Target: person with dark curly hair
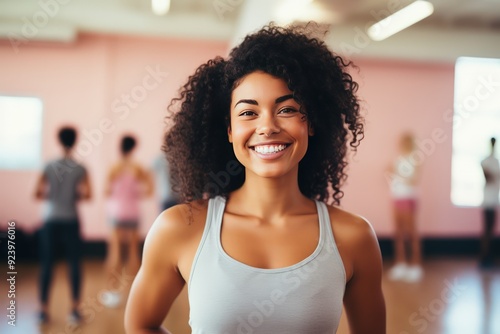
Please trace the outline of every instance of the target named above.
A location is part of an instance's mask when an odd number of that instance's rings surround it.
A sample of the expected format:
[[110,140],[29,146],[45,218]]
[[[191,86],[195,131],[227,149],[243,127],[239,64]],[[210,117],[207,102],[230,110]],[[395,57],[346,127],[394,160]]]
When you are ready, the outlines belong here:
[[333,333],[337,330],[344,305],[351,333],[385,334],[385,305],[381,287],[382,259],[374,231],[366,219],[337,208],[343,195],[341,185],[346,178],[347,154],[350,149],[356,150],[364,133],[359,101],[355,94],[359,87],[347,71],[351,64],[329,50],[322,40],[311,37],[308,28],[293,27],[285,28],[269,25],[245,38],[242,43],[231,51],[228,59],[217,57],[200,66],[183,87],[179,97],[171,102],[172,126],[166,134],[164,148],[170,164],[175,188],[185,202],[162,212],[146,237],[142,265],[133,283],[126,308],[125,325],[127,333],[170,333],[160,326],[174,301],[187,282],[192,333],[302,333]]

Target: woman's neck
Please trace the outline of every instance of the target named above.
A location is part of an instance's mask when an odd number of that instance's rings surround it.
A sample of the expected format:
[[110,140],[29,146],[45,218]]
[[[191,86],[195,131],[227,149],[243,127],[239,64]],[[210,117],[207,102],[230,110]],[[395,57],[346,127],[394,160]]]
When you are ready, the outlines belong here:
[[233,201],[237,202],[239,211],[246,212],[256,217],[270,219],[273,217],[281,217],[303,206],[305,202],[310,202],[300,191],[298,184],[297,174],[295,173],[279,178],[266,178],[246,173],[246,179],[241,188],[231,193],[229,201]]

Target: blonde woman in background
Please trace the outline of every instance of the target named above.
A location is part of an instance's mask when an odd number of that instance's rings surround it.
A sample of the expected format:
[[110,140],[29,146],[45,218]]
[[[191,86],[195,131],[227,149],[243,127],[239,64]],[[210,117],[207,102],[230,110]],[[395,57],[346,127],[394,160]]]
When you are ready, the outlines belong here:
[[[393,204],[395,227],[394,247],[395,251],[395,264],[388,273],[391,280],[403,280],[409,282],[418,282],[423,276],[420,236],[416,225],[417,201],[417,184],[419,173],[419,168],[420,162],[416,151],[415,138],[411,133],[404,133],[401,137],[399,144],[399,153],[393,164],[390,168],[391,180],[391,193]],[[407,252],[407,245],[411,252]]]
[[107,307],[117,307],[121,302],[122,297],[120,289],[113,285],[115,274],[121,275],[121,245],[125,243],[127,258],[125,265],[129,275],[135,275],[140,265],[139,250],[139,236],[138,232],[140,211],[140,199],[152,195],[153,189],[152,181],[148,172],[138,163],[132,159],[132,154],[136,144],[135,138],[131,136],[123,136],[121,143],[121,160],[110,169],[106,182],[107,208],[107,213],[112,230],[108,243],[108,247],[106,264],[107,268],[107,291],[100,294],[100,302]]

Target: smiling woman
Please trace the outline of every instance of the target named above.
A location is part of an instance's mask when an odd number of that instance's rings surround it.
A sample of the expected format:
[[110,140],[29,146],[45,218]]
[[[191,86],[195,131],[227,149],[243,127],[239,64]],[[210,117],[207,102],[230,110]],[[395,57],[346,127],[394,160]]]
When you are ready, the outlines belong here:
[[253,182],[254,177],[276,177],[282,174],[288,174],[296,181],[299,163],[307,152],[308,136],[313,133],[308,128],[308,124],[304,112],[300,110],[300,106],[294,99],[292,93],[283,80],[261,71],[257,71],[245,76],[238,87],[232,91],[232,101],[238,101],[231,106],[230,125],[228,129],[229,142],[233,144],[234,152],[238,160],[245,168],[247,182]]
[[[164,149],[170,164],[175,189],[186,201],[163,212],[156,220],[146,239],[142,265],[132,287],[126,310],[126,328],[128,333],[166,333],[161,325],[173,302],[187,282],[192,333],[280,333],[295,334],[336,332],[344,305],[352,334],[385,334],[385,307],[381,287],[381,256],[373,229],[365,219],[327,203],[339,204],[342,196],[341,185],[346,178],[347,150],[356,148],[363,136],[363,123],[356,94],[357,85],[347,71],[350,64],[329,50],[322,41],[308,36],[307,28],[281,28],[270,25],[249,36],[231,52],[227,60],[218,57],[199,67],[170,106],[173,124],[166,135]],[[214,188],[213,176],[225,178]],[[236,173],[225,173],[229,164]]]

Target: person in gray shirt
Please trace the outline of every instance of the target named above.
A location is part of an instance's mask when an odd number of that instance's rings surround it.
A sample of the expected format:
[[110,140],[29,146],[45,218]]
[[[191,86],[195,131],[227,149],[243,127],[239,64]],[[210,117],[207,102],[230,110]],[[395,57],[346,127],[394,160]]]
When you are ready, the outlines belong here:
[[69,322],[78,323],[81,319],[78,309],[80,295],[81,279],[80,260],[82,243],[77,208],[77,201],[91,198],[91,190],[88,173],[84,167],[73,159],[71,153],[77,138],[76,130],[71,127],[64,127],[59,130],[58,137],[64,153],[62,157],[51,161],[47,163],[37,182],[35,194],[36,199],[45,200],[43,216],[43,225],[40,231],[40,258],[41,262],[40,287],[40,296],[41,310],[39,316],[40,323],[48,322],[48,304],[49,290],[52,278],[52,272],[55,254],[54,246],[63,242],[69,264],[72,290],[72,310],[69,317]]

